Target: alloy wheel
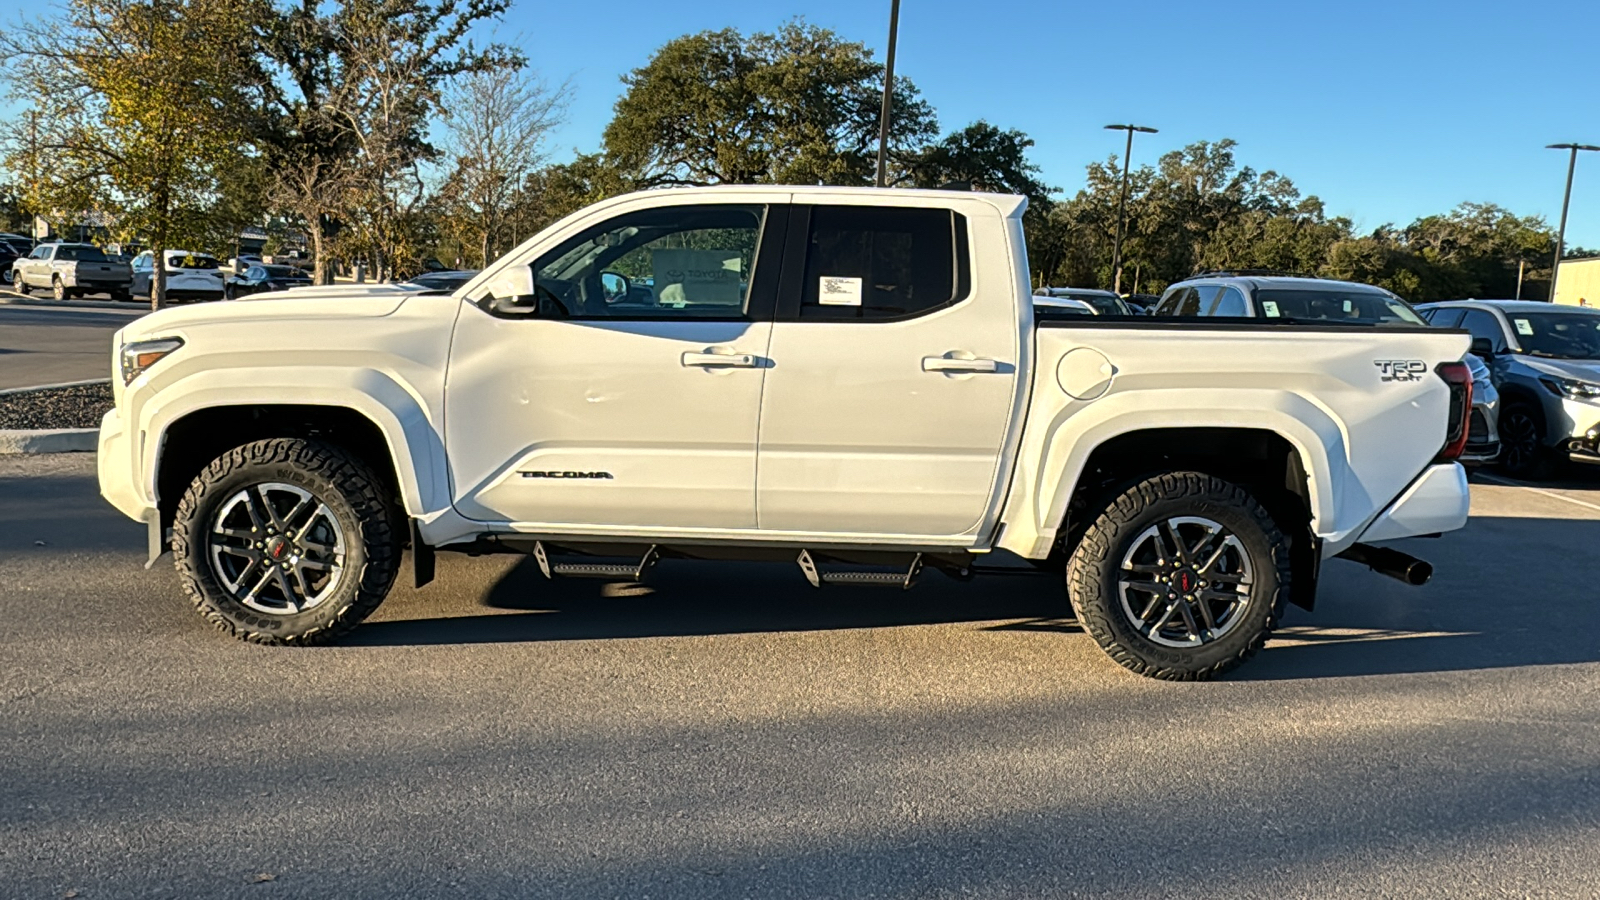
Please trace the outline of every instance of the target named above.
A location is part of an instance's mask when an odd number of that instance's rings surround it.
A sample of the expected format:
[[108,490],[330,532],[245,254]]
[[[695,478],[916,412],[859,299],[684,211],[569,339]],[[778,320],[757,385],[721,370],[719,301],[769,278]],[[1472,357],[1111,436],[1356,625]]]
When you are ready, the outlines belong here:
[[1516,472],[1523,471],[1535,462],[1542,445],[1538,425],[1533,416],[1521,409],[1513,409],[1501,420],[1502,460],[1507,469]]
[[343,530],[329,506],[307,490],[290,484],[271,482],[246,486],[220,505],[208,533],[208,555],[216,578],[235,600],[260,612],[276,615],[296,614],[315,607],[334,594],[344,574],[345,542]]
[[1118,584],[1121,607],[1129,622],[1149,641],[1168,647],[1194,647],[1220,639],[1237,625],[1250,601],[1253,571],[1250,557],[1239,538],[1218,522],[1201,516],[1171,517],[1147,527],[1133,541],[1122,559]]

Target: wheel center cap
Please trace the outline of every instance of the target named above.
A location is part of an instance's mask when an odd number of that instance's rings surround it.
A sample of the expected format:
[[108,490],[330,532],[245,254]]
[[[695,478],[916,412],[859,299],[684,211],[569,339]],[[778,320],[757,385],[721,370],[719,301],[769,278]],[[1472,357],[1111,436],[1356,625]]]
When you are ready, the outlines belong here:
[[1198,586],[1199,577],[1191,570],[1186,568],[1178,570],[1173,576],[1172,583],[1180,593],[1190,593]]
[[283,558],[287,555],[291,548],[290,542],[285,538],[281,536],[275,536],[269,540],[265,549],[268,556],[274,560],[279,560]]

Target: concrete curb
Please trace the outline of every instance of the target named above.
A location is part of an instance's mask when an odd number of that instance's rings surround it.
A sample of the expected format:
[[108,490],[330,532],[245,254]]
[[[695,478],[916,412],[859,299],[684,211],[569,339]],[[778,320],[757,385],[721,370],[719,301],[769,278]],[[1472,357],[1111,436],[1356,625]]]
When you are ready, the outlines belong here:
[[0,430],[0,455],[37,454],[76,452],[94,452],[97,448],[98,429],[48,429],[44,430]]
[[0,388],[0,397],[12,394],[25,393],[37,391],[110,383],[110,378],[97,378],[70,382],[11,388]]

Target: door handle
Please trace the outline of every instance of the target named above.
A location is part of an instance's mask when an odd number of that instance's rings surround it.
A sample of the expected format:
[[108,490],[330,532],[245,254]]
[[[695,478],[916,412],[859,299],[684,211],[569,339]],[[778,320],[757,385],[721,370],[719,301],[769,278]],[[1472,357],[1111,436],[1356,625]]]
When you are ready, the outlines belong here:
[[923,357],[922,362],[922,370],[929,372],[964,373],[998,373],[999,365],[997,360],[985,358],[971,359],[956,358],[940,356],[941,357]]
[[681,355],[681,364],[685,367],[720,368],[755,368],[759,366],[759,359],[751,354],[745,354],[687,351]]

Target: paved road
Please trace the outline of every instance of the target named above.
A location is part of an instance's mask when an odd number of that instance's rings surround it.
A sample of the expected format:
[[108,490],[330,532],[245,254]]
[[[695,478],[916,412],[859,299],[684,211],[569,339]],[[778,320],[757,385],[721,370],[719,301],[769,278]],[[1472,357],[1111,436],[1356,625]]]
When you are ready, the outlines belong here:
[[1542,493],[1495,485],[1478,487],[1468,530],[1408,547],[1440,565],[1435,584],[1412,590],[1343,562],[1330,563],[1318,613],[1292,612],[1284,636],[1229,682],[1185,686],[1142,680],[1112,666],[1071,623],[1059,588],[1040,578],[954,584],[932,574],[917,591],[810,590],[790,567],[662,563],[653,595],[607,599],[596,582],[544,583],[525,561],[442,557],[439,582],[420,592],[403,588],[348,645],[307,651],[249,647],[207,630],[180,599],[170,566],[141,570],[142,533],[99,503],[87,458],[0,459],[0,895],[11,897],[792,897],[1591,897],[1600,895],[1600,627],[1590,550],[1600,539],[1600,493],[1580,483]]
[[111,364],[111,334],[143,313],[140,309],[119,310],[16,305],[0,305],[0,389],[59,383],[109,377]]

